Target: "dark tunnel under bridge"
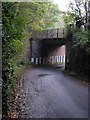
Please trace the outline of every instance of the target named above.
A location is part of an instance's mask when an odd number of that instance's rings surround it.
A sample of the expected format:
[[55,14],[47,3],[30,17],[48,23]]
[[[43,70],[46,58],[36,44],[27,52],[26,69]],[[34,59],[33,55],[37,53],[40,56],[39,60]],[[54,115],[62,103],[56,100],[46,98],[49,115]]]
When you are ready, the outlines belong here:
[[63,38],[61,43],[60,41],[62,40],[57,39],[51,39],[53,40],[49,39],[42,39],[44,40],[36,41],[32,41],[32,49],[31,62],[38,65],[41,64],[51,64],[61,62],[65,62],[65,55],[61,56],[63,55],[58,55],[58,56],[54,54],[55,55],[51,55],[51,53],[53,53],[56,49],[62,47],[60,46],[65,45],[65,38],[64,40]]
[[[33,31],[32,34],[32,38],[30,40],[30,45],[31,57],[31,61],[32,65],[40,65],[49,64],[64,63],[68,60],[67,59],[65,55],[51,55],[51,53],[52,53],[58,48],[62,47],[62,45],[65,45],[66,50],[67,48],[67,44],[65,36],[65,32],[64,29],[55,29],[53,30],[48,30],[40,32],[41,31]],[[65,54],[67,55],[67,51]]]

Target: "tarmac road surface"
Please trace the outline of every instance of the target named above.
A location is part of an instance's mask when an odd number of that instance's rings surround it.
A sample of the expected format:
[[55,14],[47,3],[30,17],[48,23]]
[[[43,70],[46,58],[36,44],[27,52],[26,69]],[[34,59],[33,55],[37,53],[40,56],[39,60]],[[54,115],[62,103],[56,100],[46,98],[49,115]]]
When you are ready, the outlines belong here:
[[37,68],[32,68],[28,69],[23,77],[22,85],[21,85],[23,88],[23,95],[22,93],[21,98],[20,109],[21,111],[19,115],[20,118],[88,118],[88,86],[86,86],[84,85],[75,78],[70,76],[59,70],[57,69],[59,68],[47,67],[39,68],[41,67]]

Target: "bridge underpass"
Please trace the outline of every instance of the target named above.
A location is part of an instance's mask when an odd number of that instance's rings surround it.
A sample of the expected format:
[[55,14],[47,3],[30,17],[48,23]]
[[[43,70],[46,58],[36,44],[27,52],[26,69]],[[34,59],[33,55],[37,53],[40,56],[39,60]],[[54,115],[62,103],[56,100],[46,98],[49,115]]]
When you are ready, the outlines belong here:
[[57,39],[45,39],[41,41],[41,56],[42,58],[46,57],[48,60],[46,62],[47,65],[48,63],[51,64],[56,64],[61,62],[62,63],[66,62],[65,61],[65,51],[62,50],[62,46],[65,45],[65,39],[59,39],[61,40]]
[[52,54],[51,56],[51,53],[54,53],[57,49],[62,47],[62,45],[65,45],[66,48],[66,43],[67,45],[66,41],[64,29],[55,29],[53,30],[48,30],[40,32],[41,31],[33,31],[32,36],[32,38],[30,42],[31,44],[31,63],[34,65],[41,65],[48,64],[65,63],[66,60],[67,62],[67,58],[66,58],[64,53],[63,57],[62,55],[58,55],[58,56],[54,54],[54,55]]

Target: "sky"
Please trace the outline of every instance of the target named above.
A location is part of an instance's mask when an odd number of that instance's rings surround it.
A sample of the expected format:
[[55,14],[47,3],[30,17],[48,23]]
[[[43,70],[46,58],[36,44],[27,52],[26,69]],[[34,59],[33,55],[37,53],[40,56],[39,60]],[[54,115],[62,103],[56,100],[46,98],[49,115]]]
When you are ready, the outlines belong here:
[[68,7],[67,7],[69,3],[69,0],[53,0],[53,3],[58,4],[59,7],[61,11],[67,11]]

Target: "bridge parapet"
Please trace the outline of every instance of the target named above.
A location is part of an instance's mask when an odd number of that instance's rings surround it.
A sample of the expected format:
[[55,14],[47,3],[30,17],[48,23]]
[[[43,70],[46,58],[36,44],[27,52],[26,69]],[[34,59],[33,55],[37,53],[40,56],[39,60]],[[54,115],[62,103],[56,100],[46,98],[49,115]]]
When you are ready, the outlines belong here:
[[41,31],[37,31],[33,30],[32,33],[32,38],[36,40],[37,39],[47,39],[60,38],[65,38],[65,29],[63,28],[59,28],[61,29],[52,29]]

